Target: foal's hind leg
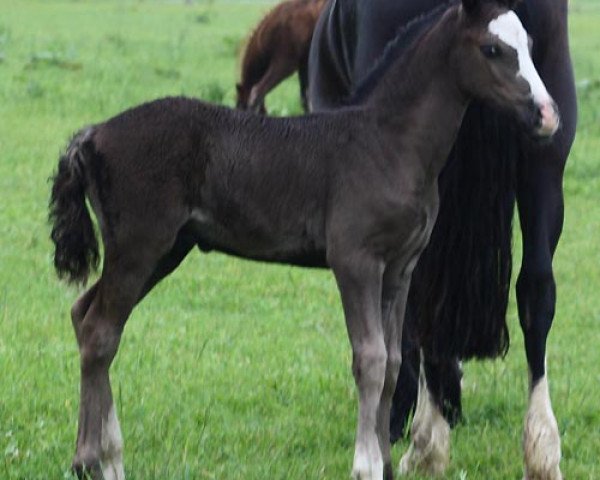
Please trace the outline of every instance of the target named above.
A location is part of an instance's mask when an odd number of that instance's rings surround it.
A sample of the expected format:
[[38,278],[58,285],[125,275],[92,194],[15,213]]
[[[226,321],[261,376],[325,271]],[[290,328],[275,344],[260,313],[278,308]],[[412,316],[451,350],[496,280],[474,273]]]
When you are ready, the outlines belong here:
[[124,471],[122,457],[122,437],[113,401],[109,377],[109,369],[118,348],[122,331],[129,314],[144,291],[144,285],[150,277],[157,262],[157,249],[151,253],[148,249],[130,249],[118,255],[108,251],[101,280],[77,301],[73,309],[73,323],[79,346],[81,366],[80,411],[76,454],[73,461],[73,468],[81,479],[87,474],[94,480],[124,480]]
[[80,351],[81,368],[80,401],[80,411],[76,454],[73,463],[73,468],[80,478],[87,472],[93,479],[120,480],[124,478],[122,459],[122,443],[120,430],[113,404],[108,370],[117,350],[122,329],[126,315],[110,307],[112,300],[111,295],[105,295],[104,283],[100,279],[90,305],[83,319],[79,322],[73,319]]

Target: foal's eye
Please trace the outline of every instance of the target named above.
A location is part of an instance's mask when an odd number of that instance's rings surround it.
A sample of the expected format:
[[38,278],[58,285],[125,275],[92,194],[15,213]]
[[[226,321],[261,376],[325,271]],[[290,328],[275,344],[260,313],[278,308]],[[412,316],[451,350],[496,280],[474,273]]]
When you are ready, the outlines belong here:
[[493,58],[497,58],[501,56],[502,52],[501,48],[497,45],[489,44],[491,45],[483,45],[480,47],[481,51],[485,57],[493,59]]

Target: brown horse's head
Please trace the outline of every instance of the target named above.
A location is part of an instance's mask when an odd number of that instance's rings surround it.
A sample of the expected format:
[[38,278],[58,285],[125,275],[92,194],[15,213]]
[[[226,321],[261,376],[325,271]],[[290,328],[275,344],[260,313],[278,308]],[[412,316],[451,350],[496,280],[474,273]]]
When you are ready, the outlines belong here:
[[469,96],[485,101],[519,118],[535,137],[550,138],[559,127],[559,117],[556,105],[548,92],[535,67],[530,54],[529,38],[517,15],[511,9],[517,1],[511,0],[462,0],[462,7],[459,12],[458,19],[461,24],[458,35],[451,50],[450,59],[457,75],[457,82],[462,91]]

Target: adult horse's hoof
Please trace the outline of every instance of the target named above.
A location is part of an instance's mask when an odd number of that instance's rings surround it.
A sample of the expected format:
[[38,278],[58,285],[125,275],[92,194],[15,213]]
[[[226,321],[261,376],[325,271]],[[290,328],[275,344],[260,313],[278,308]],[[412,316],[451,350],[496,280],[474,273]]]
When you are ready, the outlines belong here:
[[408,475],[417,472],[427,475],[434,476],[443,475],[449,463],[449,425],[444,421],[416,425],[417,429],[413,424],[413,438],[408,450],[403,456],[398,467],[400,475]]
[[526,416],[523,437],[523,443],[525,467],[525,480],[563,480],[559,465],[561,457],[560,435],[556,419],[552,411],[546,378],[543,378],[533,390],[531,395],[529,408]]

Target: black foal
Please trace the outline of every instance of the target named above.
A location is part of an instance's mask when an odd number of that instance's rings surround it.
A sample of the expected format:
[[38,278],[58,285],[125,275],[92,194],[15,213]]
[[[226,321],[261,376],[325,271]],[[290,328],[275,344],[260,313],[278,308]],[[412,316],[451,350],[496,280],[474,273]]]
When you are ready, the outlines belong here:
[[144,104],[78,133],[61,159],[52,192],[51,209],[56,270],[73,281],[84,281],[99,254],[85,200],[87,196],[98,220],[104,246],[102,277],[73,306],[72,317],[81,355],[81,396],[78,439],[74,467],[79,474],[87,470],[94,479],[123,479],[122,442],[111,393],[109,371],[127,319],[134,306],[161,278],[173,271],[193,246],[257,260],[332,268],[340,290],[353,356],[352,368],[358,391],[359,407],[353,471],[355,479],[392,479],[389,433],[389,411],[400,364],[400,337],[412,271],[430,236],[438,209],[437,179],[455,139],[470,99],[477,98],[493,103],[522,121],[523,128],[541,137],[550,137],[558,127],[558,113],[530,59],[526,34],[516,15],[504,4],[487,1],[462,0],[421,36],[410,53],[397,60],[362,107],[298,118],[269,119],[184,98],[170,98]]

